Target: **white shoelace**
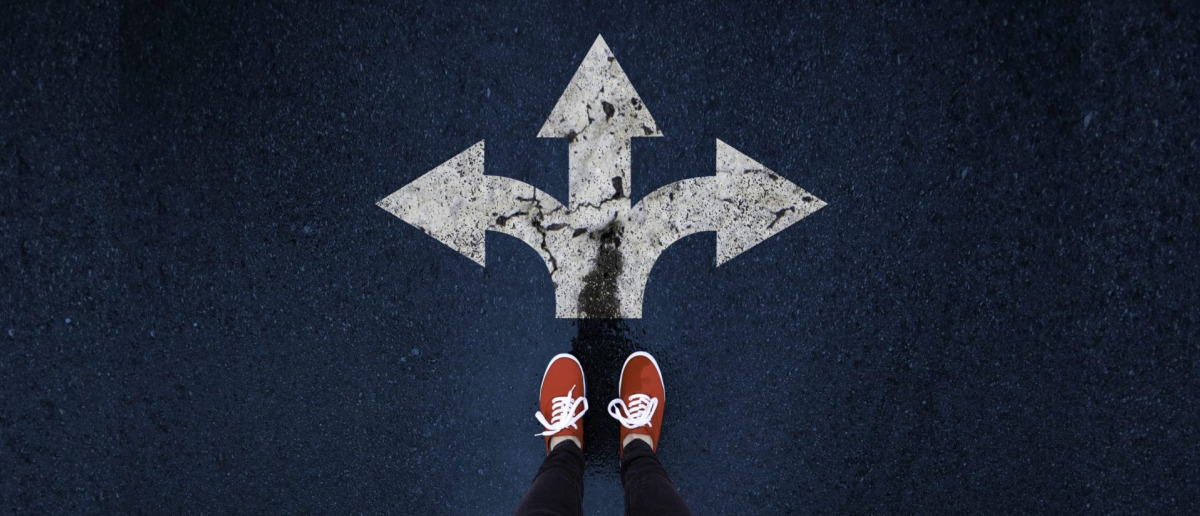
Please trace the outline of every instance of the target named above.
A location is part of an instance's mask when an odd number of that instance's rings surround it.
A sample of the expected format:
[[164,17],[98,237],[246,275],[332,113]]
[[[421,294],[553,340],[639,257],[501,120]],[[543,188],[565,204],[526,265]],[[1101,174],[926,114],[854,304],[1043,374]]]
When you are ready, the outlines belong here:
[[[611,401],[608,406],[608,414],[628,429],[635,429],[645,426],[652,426],[652,419],[658,405],[659,400],[645,394],[637,393],[629,396],[629,404],[619,398]],[[620,414],[623,410],[624,415]]]
[[[548,422],[540,410],[534,416],[546,430],[536,436],[551,436],[569,427],[577,428],[577,423],[584,415],[588,408],[587,399],[582,397],[576,398],[572,396],[575,386],[573,386],[566,396],[552,398],[552,409],[551,418]],[[583,409],[576,414],[581,404]]]

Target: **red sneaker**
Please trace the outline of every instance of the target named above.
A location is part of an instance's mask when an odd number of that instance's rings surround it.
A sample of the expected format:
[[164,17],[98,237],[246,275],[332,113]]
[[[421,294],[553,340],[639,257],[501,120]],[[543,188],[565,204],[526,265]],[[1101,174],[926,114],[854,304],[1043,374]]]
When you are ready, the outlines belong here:
[[654,358],[648,353],[639,351],[632,354],[626,360],[621,373],[619,388],[619,398],[611,401],[608,406],[608,413],[622,425],[620,432],[620,442],[624,443],[627,436],[631,433],[640,433],[650,435],[652,442],[652,449],[656,452],[659,439],[665,402],[665,389],[660,368]]
[[[561,436],[570,436],[578,439],[582,448],[583,430],[581,420],[588,408],[584,372],[578,360],[571,354],[563,353],[555,356],[550,362],[545,371],[540,389],[540,411],[534,415],[546,430],[537,435],[544,436],[548,455],[550,451],[549,445],[551,438]],[[550,414],[549,422],[544,414]]]

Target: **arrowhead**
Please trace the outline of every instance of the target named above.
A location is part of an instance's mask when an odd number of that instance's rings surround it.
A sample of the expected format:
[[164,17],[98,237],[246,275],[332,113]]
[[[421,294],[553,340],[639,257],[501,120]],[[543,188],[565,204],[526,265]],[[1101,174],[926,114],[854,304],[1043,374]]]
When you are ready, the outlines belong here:
[[717,236],[717,265],[719,266],[826,205],[823,201],[721,141],[717,140],[716,164],[719,187],[719,199],[725,203],[726,211]]
[[623,137],[662,136],[650,114],[602,37],[597,38],[538,134],[538,137],[561,137],[573,140],[578,135],[593,131],[611,132]]
[[480,141],[377,203],[382,208],[433,237],[483,266],[485,265],[485,233],[488,223],[487,214],[483,208],[484,160],[484,141]]

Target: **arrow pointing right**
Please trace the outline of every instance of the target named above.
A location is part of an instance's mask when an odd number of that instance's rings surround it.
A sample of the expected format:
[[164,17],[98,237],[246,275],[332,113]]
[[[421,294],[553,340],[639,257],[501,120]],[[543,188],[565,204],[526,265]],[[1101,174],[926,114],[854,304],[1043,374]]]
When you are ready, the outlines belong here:
[[716,197],[727,206],[722,212],[724,218],[718,231],[716,261],[719,266],[825,206],[825,202],[718,139],[716,143],[716,182],[719,188]]
[[653,264],[665,249],[681,238],[698,232],[717,231],[716,265],[719,266],[825,206],[825,202],[718,139],[716,143],[716,175],[687,179],[666,185],[648,195],[633,208],[627,217],[625,263],[627,270],[623,272],[619,285],[621,299],[630,301],[625,310],[640,314],[643,293]]

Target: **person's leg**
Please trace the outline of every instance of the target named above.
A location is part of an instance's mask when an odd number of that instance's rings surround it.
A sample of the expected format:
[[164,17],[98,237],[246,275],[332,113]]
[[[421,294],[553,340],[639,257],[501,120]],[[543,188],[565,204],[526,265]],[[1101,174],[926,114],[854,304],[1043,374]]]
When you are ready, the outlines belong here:
[[572,441],[567,440],[558,444],[546,458],[537,473],[527,493],[522,499],[515,513],[518,516],[543,516],[582,515],[584,457],[581,449]]
[[656,456],[665,406],[665,386],[657,361],[647,352],[635,352],[628,357],[622,369],[619,386],[619,398],[612,400],[608,407],[609,414],[621,424],[621,477],[625,492],[626,514],[630,516],[651,515],[691,515],[690,511]]
[[539,435],[544,437],[547,455],[528,492],[522,499],[515,513],[519,516],[533,515],[560,516],[582,515],[583,477],[584,457],[582,452],[583,438],[582,418],[587,410],[585,377],[581,366],[574,356],[564,353],[554,357],[546,368],[540,388],[539,411],[534,416],[545,429]]
[[651,447],[642,440],[634,439],[624,448],[621,460],[621,477],[625,493],[625,513],[630,516],[649,515],[688,515],[692,514]]

